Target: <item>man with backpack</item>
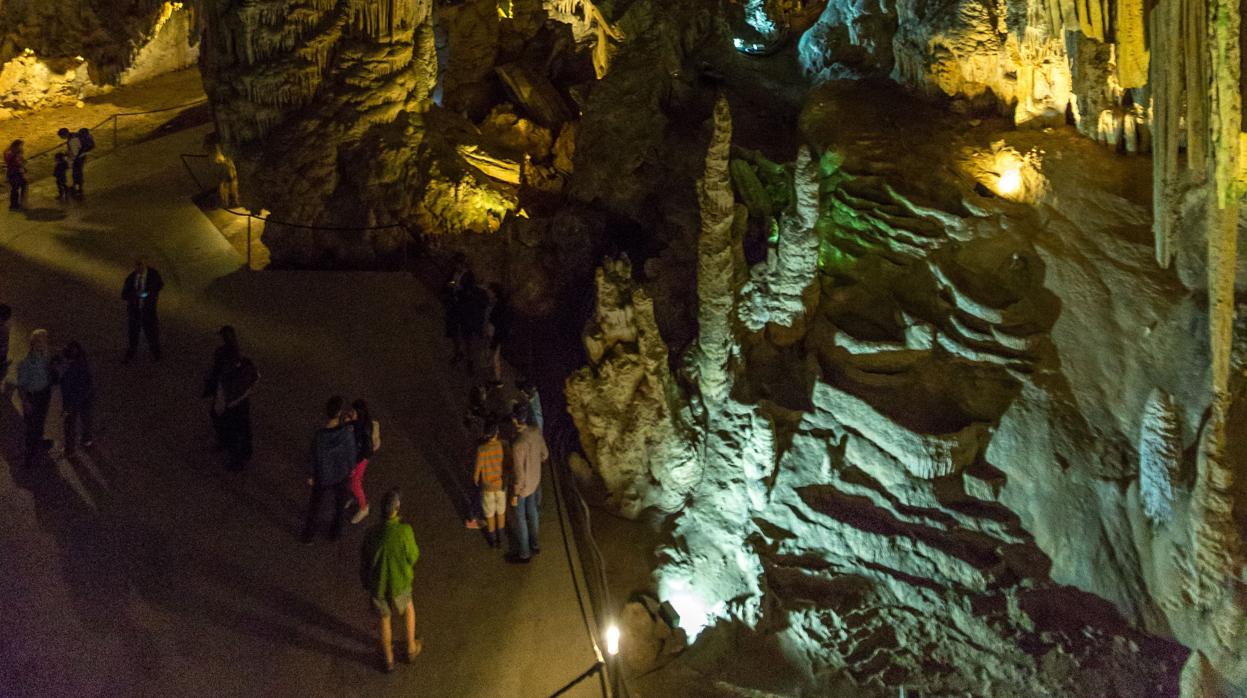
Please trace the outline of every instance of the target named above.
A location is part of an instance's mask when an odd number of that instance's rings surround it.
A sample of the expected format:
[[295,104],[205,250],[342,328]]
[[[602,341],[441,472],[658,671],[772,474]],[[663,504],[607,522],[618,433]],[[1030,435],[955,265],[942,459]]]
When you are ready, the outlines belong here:
[[301,538],[304,544],[312,544],[317,527],[317,519],[323,502],[327,495],[333,495],[333,520],[330,537],[335,540],[339,538],[342,530],[342,513],[350,498],[349,481],[350,472],[356,463],[356,445],[353,427],[344,418],[344,399],[339,396],[333,396],[327,401],[324,426],[317,431],[313,440],[310,476],[308,482],[312,489],[305,524]]
[[81,128],[76,132],[71,131],[67,128],[62,127],[58,132],[58,136],[66,140],[66,154],[71,163],[72,179],[71,194],[80,200],[84,195],[84,170],[86,155],[95,148],[95,142],[93,136],[87,128]]

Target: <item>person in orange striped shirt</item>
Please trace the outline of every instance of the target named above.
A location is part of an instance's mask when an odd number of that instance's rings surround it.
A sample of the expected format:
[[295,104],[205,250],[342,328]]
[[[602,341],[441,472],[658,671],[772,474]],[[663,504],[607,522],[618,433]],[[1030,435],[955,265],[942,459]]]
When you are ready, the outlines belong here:
[[481,489],[481,506],[487,522],[487,540],[492,547],[502,548],[501,540],[506,524],[506,499],[503,474],[504,458],[504,449],[498,434],[498,427],[496,423],[489,423],[484,430],[485,442],[480,445],[477,450],[473,480]]

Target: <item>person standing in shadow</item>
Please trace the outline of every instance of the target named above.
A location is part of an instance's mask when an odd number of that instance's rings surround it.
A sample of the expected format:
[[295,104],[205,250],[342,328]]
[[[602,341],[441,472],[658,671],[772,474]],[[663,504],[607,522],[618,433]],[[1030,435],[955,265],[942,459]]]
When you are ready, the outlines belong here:
[[40,464],[53,443],[43,437],[55,378],[55,368],[49,346],[48,333],[43,329],[36,329],[30,334],[28,355],[17,365],[17,386],[20,394],[25,431],[25,466],[30,467]]
[[229,453],[229,469],[239,471],[245,468],[252,455],[252,434],[249,399],[259,381],[260,376],[251,360],[242,355],[234,327],[226,325],[219,330],[223,343],[215,352],[212,372],[206,382],[205,391],[212,400],[212,420],[218,441]]
[[93,447],[92,410],[94,399],[94,387],[92,375],[84,350],[77,341],[71,341],[62,352],[64,365],[60,378],[63,414],[64,452],[66,456],[74,455],[79,444],[86,448]]
[[145,335],[153,361],[159,361],[161,355],[159,337],[159,326],[157,312],[159,294],[163,288],[163,280],[158,270],[148,267],[142,258],[135,260],[134,270],[127,277],[123,286],[121,297],[127,303],[128,321],[128,348],[124,359],[127,363],[133,359],[137,349],[140,334]]

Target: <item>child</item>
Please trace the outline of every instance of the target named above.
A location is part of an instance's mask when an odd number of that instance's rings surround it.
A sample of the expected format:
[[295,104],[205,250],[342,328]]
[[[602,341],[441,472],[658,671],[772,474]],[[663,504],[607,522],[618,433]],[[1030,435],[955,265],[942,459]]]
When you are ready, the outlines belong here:
[[67,181],[67,176],[69,165],[66,154],[62,152],[58,152],[55,156],[55,164],[53,174],[57,185],[58,193],[58,200],[67,201],[69,197],[69,187]]

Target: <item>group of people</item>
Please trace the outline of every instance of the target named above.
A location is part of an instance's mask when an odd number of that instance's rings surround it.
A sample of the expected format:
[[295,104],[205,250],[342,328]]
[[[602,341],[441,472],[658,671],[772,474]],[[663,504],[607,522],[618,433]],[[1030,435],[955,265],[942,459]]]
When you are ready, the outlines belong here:
[[465,259],[459,256],[456,260],[451,276],[443,287],[442,298],[444,309],[446,336],[452,340],[454,351],[452,363],[466,360],[469,376],[477,377],[477,371],[488,370],[492,381],[500,382],[502,374],[501,349],[510,340],[513,321],[513,312],[507,295],[499,283],[484,287],[478,284]]
[[[74,456],[78,446],[89,448],[93,447],[92,416],[95,392],[92,374],[85,352],[78,341],[69,341],[60,352],[52,352],[48,331],[36,328],[29,336],[29,352],[17,365],[16,385],[21,403],[24,426],[24,461],[27,468],[39,465],[50,453],[53,442],[43,437],[55,387],[60,389],[63,415],[63,446],[66,457]],[[0,365],[7,366],[8,320],[12,315],[9,306],[0,306],[0,332],[4,336],[3,348],[4,356],[0,357]]]
[[[57,185],[59,201],[66,201],[71,198],[82,199],[84,195],[84,172],[87,155],[95,148],[95,139],[88,128],[73,130],[63,127],[58,130],[58,136],[65,141],[65,148],[56,152],[54,156],[53,176]],[[6,176],[10,189],[10,210],[20,211],[25,209],[28,190],[28,167],[24,140],[18,139],[13,141],[3,154]]]
[[[466,357],[472,363],[469,344],[485,337],[484,325],[492,325],[493,375],[475,382],[470,395],[467,422],[478,440],[470,470],[474,487],[466,523],[469,529],[483,529],[488,545],[503,549],[508,529],[513,532],[506,560],[524,564],[539,552],[539,520],[542,470],[549,457],[540,398],[533,383],[517,380],[514,393],[504,392],[497,353],[510,330],[510,312],[500,291],[484,292],[463,265],[450,285],[454,310],[456,361]],[[371,510],[364,488],[365,473],[381,447],[381,427],[364,399],[348,402],[338,395],[325,402],[324,421],[312,437],[308,483],[310,494],[301,539],[307,545],[315,540],[325,500],[333,504],[329,538],[340,538],[346,513],[354,506],[351,524],[364,522]],[[54,353],[47,330],[31,332],[28,351],[17,367],[16,387],[20,393],[25,430],[25,463],[35,467],[50,455],[53,441],[43,438],[54,389],[60,389],[64,414],[64,452],[72,456],[78,447],[93,447],[92,419],[95,385],[85,351],[80,342],[72,341]],[[392,489],[384,498],[384,519],[364,536],[361,552],[360,579],[377,613],[384,671],[394,669],[391,615],[404,615],[407,657],[412,660],[423,647],[415,635],[415,615],[411,595],[413,572],[419,553],[411,526],[400,520],[401,492]],[[228,468],[242,471],[253,456],[250,399],[260,382],[259,370],[243,352],[236,329],[228,324],[217,330],[220,341],[204,379],[202,397],[208,402],[211,425],[219,445],[229,454]],[[161,358],[158,306],[164,283],[159,271],[138,259],[122,284],[121,297],[127,308],[128,345],[123,361],[128,363],[135,357],[141,337],[145,337],[153,362]],[[0,304],[0,377],[7,374],[10,306]],[[508,528],[508,509],[515,524]]]

